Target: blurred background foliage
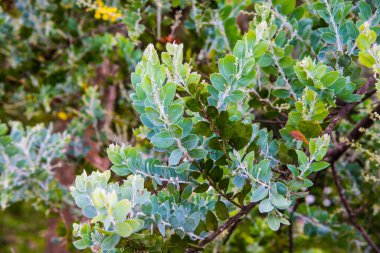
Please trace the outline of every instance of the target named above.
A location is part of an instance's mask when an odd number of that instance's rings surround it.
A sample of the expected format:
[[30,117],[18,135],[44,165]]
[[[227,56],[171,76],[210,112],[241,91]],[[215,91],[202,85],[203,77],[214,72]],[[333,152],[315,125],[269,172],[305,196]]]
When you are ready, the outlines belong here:
[[[105,170],[110,167],[105,151],[109,143],[115,142],[132,144],[148,155],[151,147],[145,137],[146,129],[142,127],[129,99],[130,83],[130,74],[142,56],[142,50],[151,42],[159,50],[163,50],[166,42],[183,42],[186,61],[192,62],[194,69],[208,80],[208,73],[217,71],[216,61],[228,51],[248,28],[255,1],[223,0],[217,1],[155,0],[147,1],[111,0],[107,1],[67,0],[2,0],[0,4],[0,122],[20,121],[24,126],[33,126],[39,123],[52,124],[56,132],[64,131],[71,136],[66,156],[54,169],[54,177],[65,187],[71,185],[75,176],[83,171]],[[362,237],[351,225],[341,204],[331,174],[321,174],[319,181],[291,218],[293,235],[294,252],[371,252],[364,249]],[[75,251],[71,243],[71,222],[79,210],[69,210],[72,206],[72,199],[66,199],[50,206],[31,207],[34,201],[15,203],[0,213],[0,252],[66,252]],[[379,164],[380,127],[376,124],[358,143],[352,143],[352,147],[336,166],[346,186],[346,193],[358,219],[376,241],[380,241]],[[289,250],[289,229],[283,226],[279,232],[270,231],[265,220],[256,216],[242,221],[233,232],[214,243],[215,252],[284,252]],[[281,12],[299,20],[300,29],[324,27],[327,23],[318,17],[312,6],[313,1],[278,1],[282,3]],[[369,112],[373,101],[367,98],[339,127],[337,139],[347,134],[355,124]],[[377,1],[367,1],[376,14]],[[359,1],[353,1],[355,12],[359,13]],[[356,64],[351,73],[353,79],[359,70]],[[269,128],[278,128],[275,123],[262,123]],[[320,51],[323,60],[329,57],[329,52]],[[261,102],[252,98],[251,104],[256,105]],[[260,118],[271,118],[270,112]],[[315,39],[318,34],[311,34],[311,40]],[[261,96],[268,91],[263,90]]]

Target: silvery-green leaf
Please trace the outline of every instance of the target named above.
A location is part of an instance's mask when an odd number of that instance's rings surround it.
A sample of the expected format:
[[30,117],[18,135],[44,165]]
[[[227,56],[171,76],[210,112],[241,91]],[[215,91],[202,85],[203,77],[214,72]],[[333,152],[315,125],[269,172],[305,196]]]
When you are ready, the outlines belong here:
[[179,149],[174,150],[170,155],[169,160],[169,165],[177,165],[179,162],[183,154],[183,152]]
[[120,235],[116,234],[114,234],[106,237],[101,244],[102,251],[103,250],[109,250],[114,248],[120,240]]
[[257,202],[263,199],[267,196],[269,191],[265,186],[261,185],[253,192],[253,193],[251,197],[251,202]]
[[270,229],[274,231],[277,231],[279,229],[280,225],[280,223],[278,219],[275,215],[271,214],[269,214],[267,218],[267,222]]
[[261,201],[259,205],[259,209],[260,213],[264,213],[272,211],[273,209],[274,208],[269,199],[265,199]]
[[167,148],[171,146],[174,142],[174,138],[173,137],[170,133],[165,131],[166,132],[161,132],[154,135],[151,140],[152,144],[159,148]]
[[88,218],[94,218],[98,213],[96,209],[93,205],[88,205],[83,208],[83,214]]

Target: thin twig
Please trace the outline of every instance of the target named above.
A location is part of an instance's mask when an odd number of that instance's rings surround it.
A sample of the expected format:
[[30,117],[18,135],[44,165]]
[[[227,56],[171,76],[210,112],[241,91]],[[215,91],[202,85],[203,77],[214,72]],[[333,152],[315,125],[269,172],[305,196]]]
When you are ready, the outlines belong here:
[[351,131],[347,136],[348,142],[344,142],[340,143],[333,149],[328,151],[325,160],[331,163],[333,163],[339,159],[345,152],[349,147],[350,146],[349,142],[351,142],[353,142],[357,140],[364,134],[360,129],[360,128],[364,128],[366,129],[372,126],[374,123],[373,119],[371,115],[374,113],[380,113],[380,104],[374,108],[370,114],[369,114],[358,123]]
[[241,219],[240,219],[232,225],[228,230],[228,234],[226,238],[224,239],[223,244],[224,245],[226,245],[231,236],[237,227],[238,227],[239,223],[243,220]]
[[349,219],[349,220],[352,224],[361,234],[367,242],[376,253],[380,253],[380,250],[372,240],[366,230],[359,224],[358,223],[356,219],[356,215],[353,212],[348,202],[344,193],[345,192],[340,179],[335,168],[334,164],[333,163],[331,167],[334,180],[336,186],[342,203],[348,215]]
[[[360,101],[358,102],[350,103],[344,106],[339,112],[332,120],[329,125],[328,125],[324,131],[324,134],[331,134],[334,128],[338,125],[341,120],[341,119],[346,118],[353,108],[360,103]],[[362,95],[366,93],[369,89],[371,87],[375,84],[376,80],[372,75],[365,84],[360,88],[356,94],[358,95]]]
[[288,229],[289,246],[289,253],[293,253],[294,251],[293,235],[293,226],[291,222]]
[[[199,248],[204,248],[207,244],[211,242],[216,238],[223,232],[231,227],[236,223],[239,222],[240,218],[247,214],[255,207],[257,203],[253,202],[245,206],[234,216],[230,218],[221,226],[215,231],[203,239],[198,245]],[[185,252],[190,253],[198,252],[198,250],[194,248],[190,248]]]

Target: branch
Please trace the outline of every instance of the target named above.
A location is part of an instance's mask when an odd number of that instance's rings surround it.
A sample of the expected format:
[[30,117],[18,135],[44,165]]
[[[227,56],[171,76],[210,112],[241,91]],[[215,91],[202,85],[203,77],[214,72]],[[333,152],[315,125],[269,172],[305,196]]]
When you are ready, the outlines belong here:
[[231,203],[237,207],[242,209],[243,207],[243,205],[242,205],[230,198],[221,190],[220,189],[212,180],[204,171],[200,165],[197,162],[193,161],[192,160],[192,164],[194,164],[202,174],[208,182],[210,185],[212,187],[223,197]]
[[291,222],[288,229],[289,248],[289,253],[293,253],[294,252],[293,231],[293,226]]
[[[256,205],[258,203],[254,202],[253,202],[245,206],[234,216],[230,218],[221,226],[215,231],[214,232],[210,234],[198,244],[199,247],[204,248],[207,244],[211,242],[216,238],[223,232],[233,226],[235,223],[240,222],[240,218],[245,215],[249,213]],[[186,250],[187,253],[191,253],[196,252],[198,251],[193,248]]]
[[[380,113],[380,104],[374,108],[370,114],[369,114],[358,123],[351,131],[347,136],[347,138],[350,142],[358,140],[364,133],[359,130],[360,128],[364,128],[366,129],[370,127],[375,123],[371,117],[372,113]],[[342,142],[344,143],[340,143],[333,149],[328,151],[327,155],[326,156],[326,160],[331,163],[333,163],[339,159],[341,155],[343,155],[345,152],[349,147],[350,146],[348,142]]]
[[348,215],[349,219],[349,220],[352,224],[361,234],[368,243],[376,253],[380,253],[380,250],[372,240],[365,229],[359,224],[357,223],[356,216],[353,212],[348,202],[344,193],[344,189],[342,185],[342,183],[339,177],[335,168],[334,164],[332,164],[331,168],[335,184],[336,184],[341,201]]
[[[324,134],[328,134],[330,135],[334,128],[339,124],[340,120],[347,117],[353,108],[361,102],[361,101],[356,102],[347,104],[343,107],[341,109],[338,114],[334,117],[330,123],[326,128],[324,131]],[[356,94],[358,95],[362,95],[368,92],[369,88],[375,85],[376,79],[372,76],[371,76],[364,85],[360,88]]]
[[232,234],[235,230],[239,224],[242,220],[243,219],[240,219],[236,221],[228,230],[228,234],[226,238],[224,239],[223,244],[224,245],[226,245]]

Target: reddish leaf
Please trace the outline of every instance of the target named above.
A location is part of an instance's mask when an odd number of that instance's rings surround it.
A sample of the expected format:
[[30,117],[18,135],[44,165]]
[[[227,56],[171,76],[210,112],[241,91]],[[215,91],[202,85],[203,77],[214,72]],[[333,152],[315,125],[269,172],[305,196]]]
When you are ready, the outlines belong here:
[[301,132],[297,130],[294,130],[290,132],[290,134],[293,138],[297,140],[301,140],[303,142],[307,145],[309,144],[308,140],[306,138]]

